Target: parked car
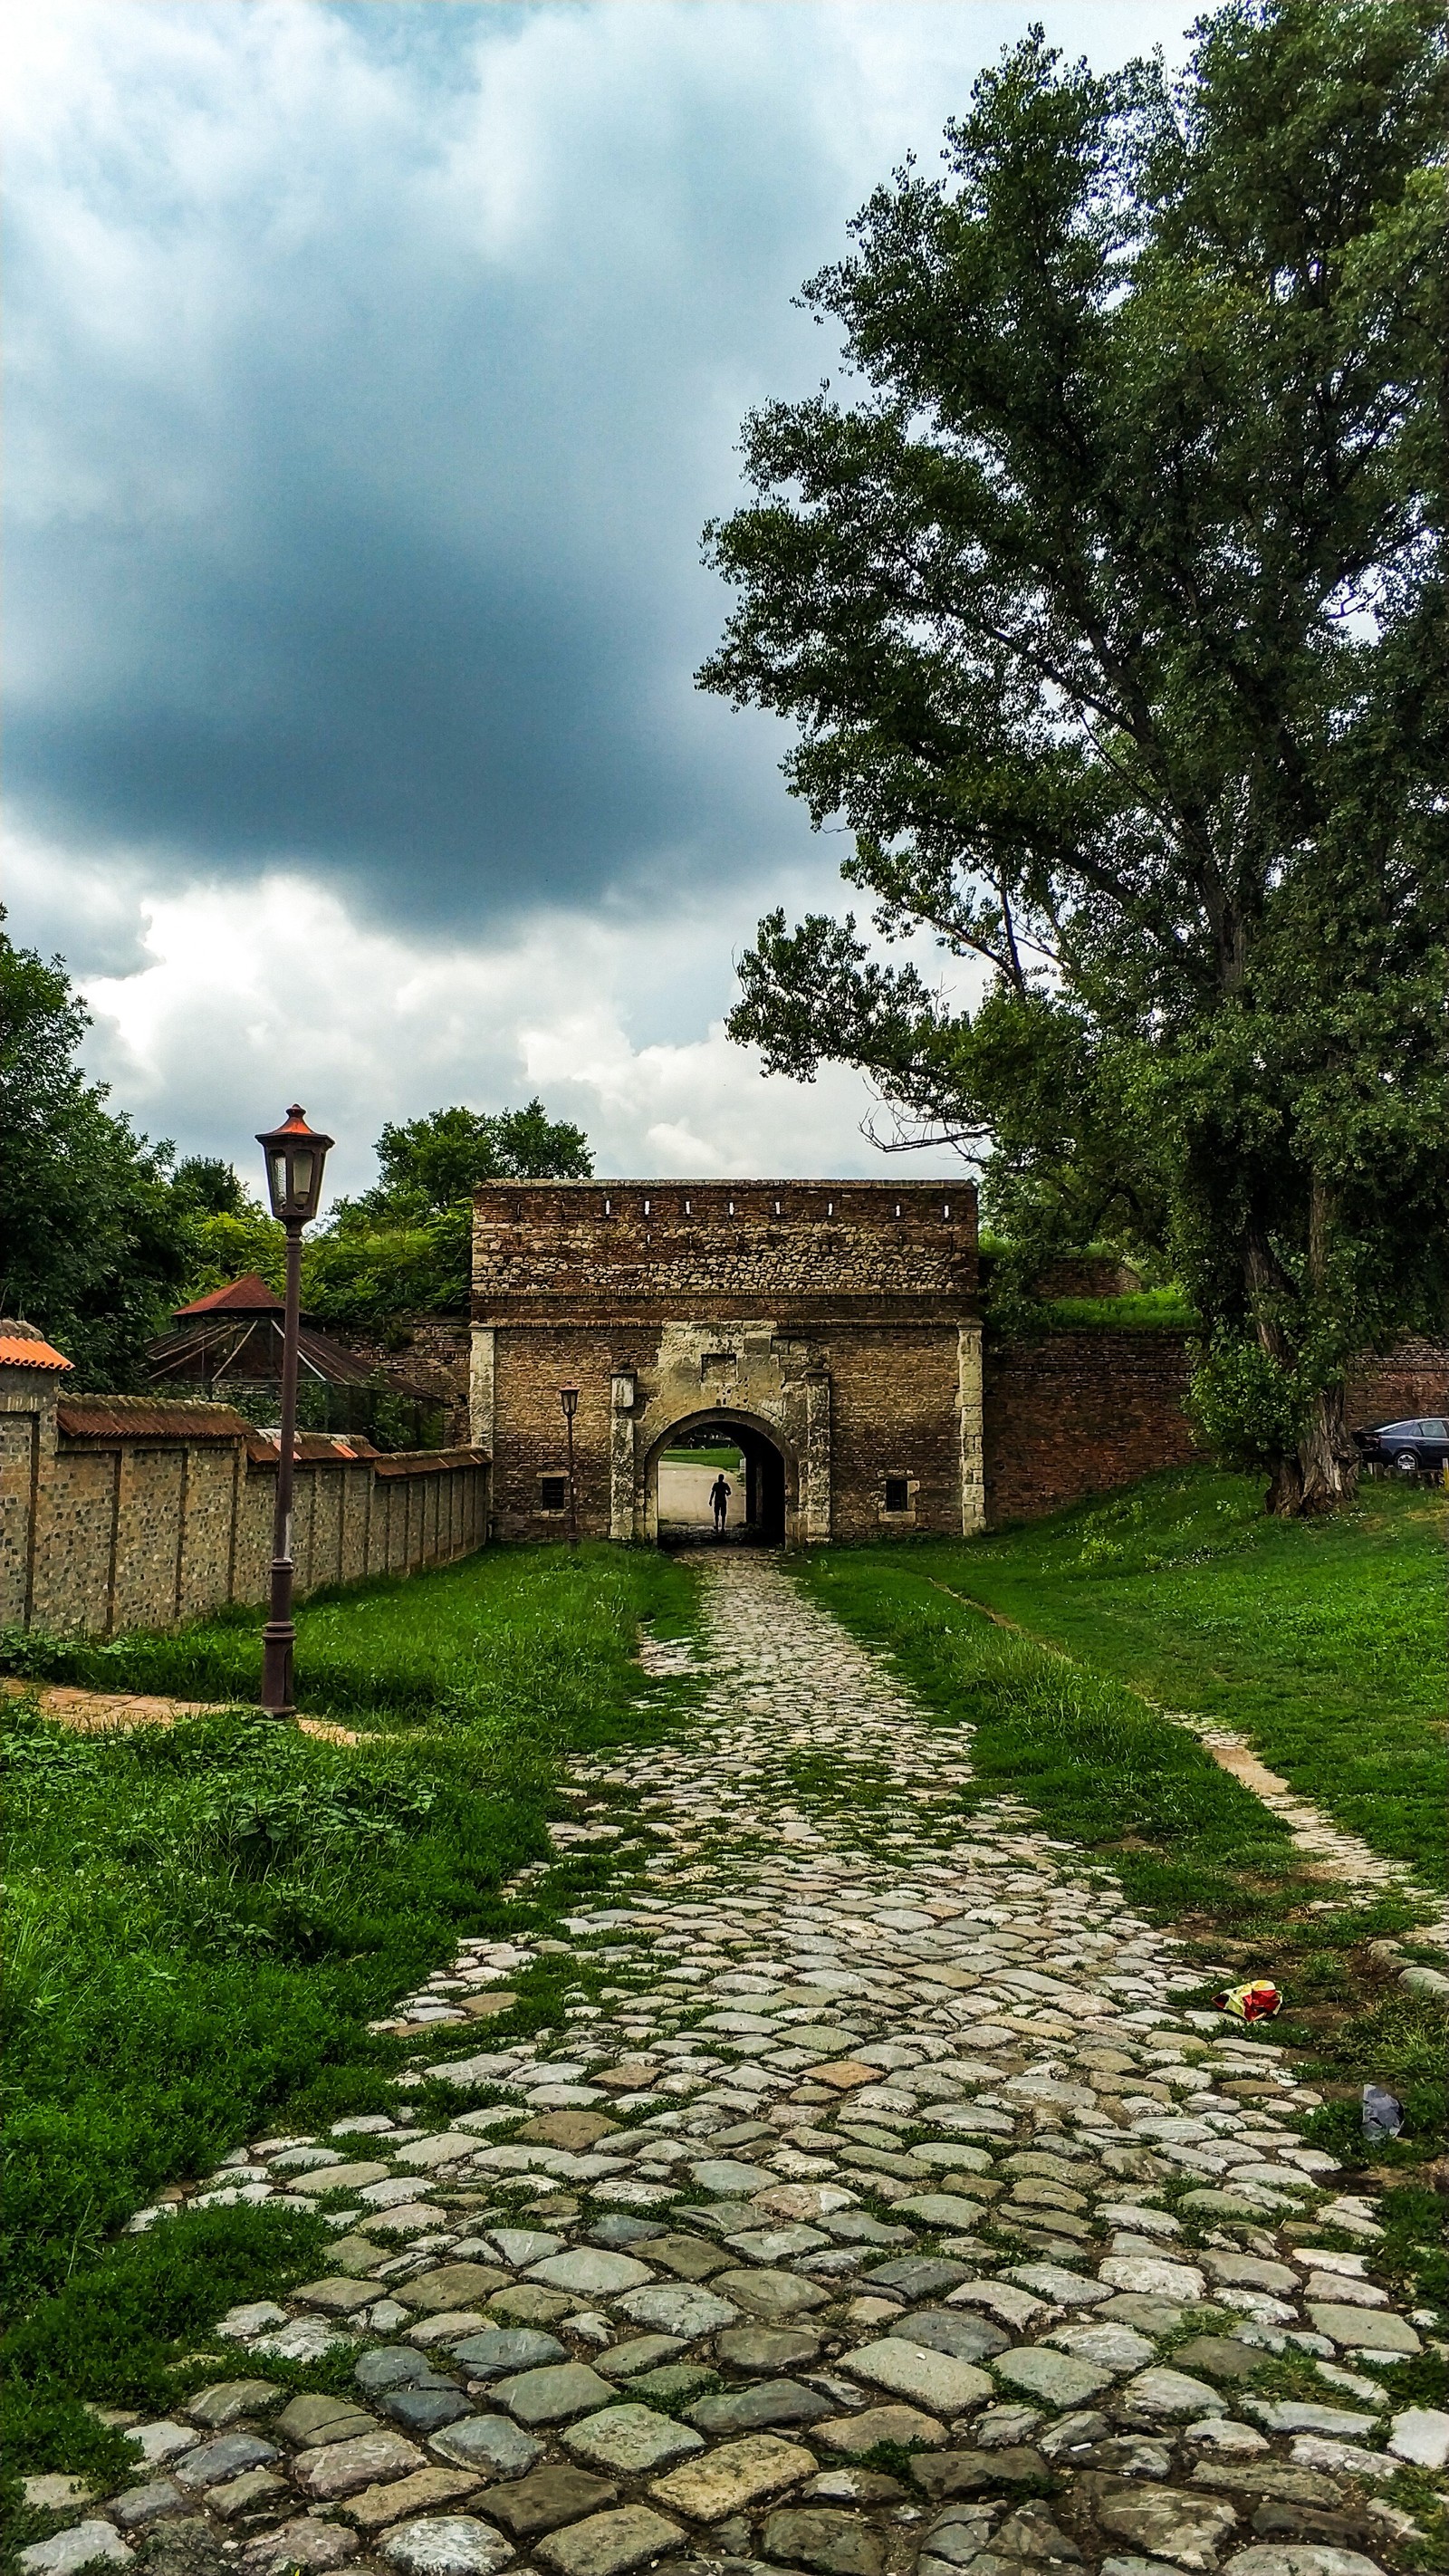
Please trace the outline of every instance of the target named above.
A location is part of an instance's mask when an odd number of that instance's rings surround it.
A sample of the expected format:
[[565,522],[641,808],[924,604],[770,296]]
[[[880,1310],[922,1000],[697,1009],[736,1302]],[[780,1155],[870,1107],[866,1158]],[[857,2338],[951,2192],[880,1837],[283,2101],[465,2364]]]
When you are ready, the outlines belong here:
[[1353,1436],[1366,1459],[1383,1459],[1407,1477],[1425,1469],[1438,1473],[1449,1463],[1449,1422],[1442,1418],[1411,1418],[1359,1431]]

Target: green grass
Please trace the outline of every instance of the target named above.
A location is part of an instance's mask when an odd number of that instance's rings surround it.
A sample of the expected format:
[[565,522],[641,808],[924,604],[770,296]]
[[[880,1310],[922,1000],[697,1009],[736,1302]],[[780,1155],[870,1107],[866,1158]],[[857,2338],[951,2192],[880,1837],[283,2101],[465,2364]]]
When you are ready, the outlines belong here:
[[1126,1683],[1160,1706],[1200,1715],[1242,1733],[1274,1770],[1380,1853],[1411,1864],[1429,1886],[1449,1884],[1443,1824],[1446,1785],[1443,1639],[1444,1505],[1431,1490],[1365,1483],[1353,1509],[1334,1521],[1269,1521],[1257,1482],[1204,1469],[1167,1475],[1039,1524],[967,1543],[927,1544],[912,1552],[920,1569],[1005,1613],[1103,1677]]
[[716,1467],[728,1474],[743,1472],[743,1457],[737,1449],[710,1448],[671,1448],[662,1454],[661,1464]]
[[[1439,1661],[1435,1510],[1418,1496],[1376,1486],[1340,1525],[1267,1523],[1247,1482],[1202,1471],[1155,1479],[1110,1501],[974,1542],[920,1542],[823,1553],[803,1561],[798,1577],[861,1638],[885,1651],[927,1709],[971,1727],[976,1784],[964,1804],[1011,1790],[1038,1811],[1049,1830],[1107,1861],[1136,1905],[1185,1934],[1187,1964],[1216,1968],[1274,1975],[1289,2003],[1271,2030],[1326,2093],[1325,2142],[1352,2164],[1366,2161],[1356,2101],[1370,2077],[1399,2094],[1410,2116],[1404,2142],[1377,2155],[1387,2170],[1417,2164],[1443,2130],[1442,2014],[1434,2003],[1406,1993],[1368,1952],[1371,1935],[1411,1927],[1415,1908],[1401,1893],[1337,1889],[1303,1867],[1280,1820],[1155,1705],[1200,1708],[1237,1726],[1290,1778],[1385,1851],[1401,1847],[1429,1880],[1443,1867],[1425,1832],[1443,1763],[1427,1682]],[[994,1606],[1034,1635],[994,1625],[963,1593]]]
[[1215,1902],[1227,1872],[1244,1884],[1244,1906],[1252,1912],[1256,1885],[1283,1886],[1298,1874],[1286,1827],[1215,1763],[1192,1735],[1170,1725],[1114,1681],[1074,1667],[1026,1638],[1000,1629],[931,1579],[932,1548],[882,1546],[807,1559],[800,1578],[859,1636],[884,1649],[927,1707],[974,1728],[971,1752],[977,1802],[1008,1792],[1023,1797],[1044,1816],[1052,1830],[1108,1858],[1130,1892],[1165,1919]]
[[1107,1297],[1065,1297],[1041,1299],[1039,1308],[1043,1329],[1050,1331],[1095,1330],[1143,1331],[1154,1330],[1191,1335],[1201,1330],[1201,1317],[1180,1289],[1172,1285]]
[[[22,1701],[4,1705],[11,1968],[4,1987],[9,2309],[59,2287],[163,2181],[210,2170],[219,2155],[261,2127],[384,2107],[403,2046],[363,2027],[450,1953],[459,1934],[498,1922],[500,1880],[543,1852],[559,1755],[662,1725],[679,1686],[649,1684],[631,1657],[641,1617],[667,1628],[690,1617],[689,1576],[654,1552],[588,1547],[488,1552],[456,1567],[304,1605],[297,1620],[300,1702],[373,1728],[356,1748],[332,1746],[238,1709],[112,1738],[69,1734]],[[214,1622],[105,1649],[51,1646],[48,1661],[80,1679],[202,1696],[256,1686],[256,1619]]]

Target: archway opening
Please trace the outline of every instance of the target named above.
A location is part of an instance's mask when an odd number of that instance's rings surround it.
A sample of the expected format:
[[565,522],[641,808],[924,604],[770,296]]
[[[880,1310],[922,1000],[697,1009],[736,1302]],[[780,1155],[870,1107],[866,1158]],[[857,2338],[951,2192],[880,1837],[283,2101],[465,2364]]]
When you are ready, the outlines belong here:
[[[663,1437],[652,1463],[657,1535],[663,1544],[783,1545],[786,1536],[788,1471],[785,1457],[772,1438],[750,1418],[714,1410],[679,1424]],[[727,1489],[722,1530],[717,1525],[713,1497],[721,1479]]]

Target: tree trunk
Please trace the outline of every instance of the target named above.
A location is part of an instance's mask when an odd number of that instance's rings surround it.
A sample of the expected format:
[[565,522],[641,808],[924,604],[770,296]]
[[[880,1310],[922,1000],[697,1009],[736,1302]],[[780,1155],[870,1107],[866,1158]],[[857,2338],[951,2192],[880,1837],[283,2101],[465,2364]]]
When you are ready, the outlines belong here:
[[1276,1459],[1264,1507],[1269,1516],[1288,1517],[1331,1514],[1353,1499],[1359,1479],[1360,1467],[1358,1452],[1346,1428],[1344,1388],[1341,1384],[1320,1391],[1314,1400],[1311,1415],[1296,1450]]
[[1302,1487],[1298,1510],[1306,1514],[1332,1513],[1353,1499],[1359,1476],[1358,1452],[1346,1429],[1344,1388],[1341,1383],[1320,1391],[1298,1450]]

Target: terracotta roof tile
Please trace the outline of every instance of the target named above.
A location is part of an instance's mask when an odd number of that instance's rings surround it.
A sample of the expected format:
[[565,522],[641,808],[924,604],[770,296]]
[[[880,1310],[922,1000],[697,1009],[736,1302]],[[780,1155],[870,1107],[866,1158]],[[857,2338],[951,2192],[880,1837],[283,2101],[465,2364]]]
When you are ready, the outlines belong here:
[[234,1440],[251,1429],[244,1417],[229,1406],[196,1402],[170,1402],[149,1397],[94,1395],[60,1400],[57,1411],[58,1426],[65,1436],[75,1438],[198,1440]]
[[220,1312],[284,1314],[284,1302],[257,1273],[253,1272],[224,1285],[172,1312],[176,1318]]
[[0,1336],[0,1366],[21,1367],[57,1372],[69,1372],[74,1364],[41,1338],[28,1338],[6,1332]]

